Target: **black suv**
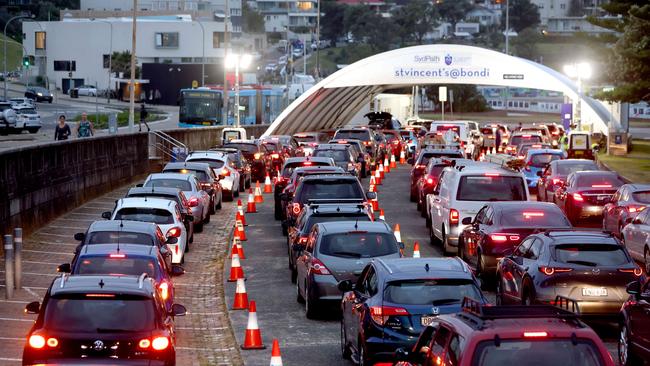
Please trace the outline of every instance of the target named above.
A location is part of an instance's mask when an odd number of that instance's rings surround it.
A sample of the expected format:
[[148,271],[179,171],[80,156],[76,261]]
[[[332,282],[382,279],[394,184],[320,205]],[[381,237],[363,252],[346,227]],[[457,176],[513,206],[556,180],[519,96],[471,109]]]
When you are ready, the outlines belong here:
[[284,218],[282,211],[280,195],[289,183],[293,170],[298,167],[327,166],[335,166],[334,161],[330,158],[297,157],[288,158],[283,165],[279,176],[278,176],[274,185],[274,198],[275,204],[274,214],[276,221]]
[[173,304],[170,311],[166,310],[164,302],[156,288],[154,282],[144,274],[137,276],[112,276],[104,275],[70,276],[64,274],[53,281],[44,298],[43,303],[33,302],[26,305],[25,312],[39,315],[27,336],[27,341],[23,353],[23,365],[77,362],[81,358],[89,363],[123,360],[147,360],[149,365],[175,365],[175,340],[174,317],[186,315],[185,306]]
[[337,130],[333,138],[334,139],[353,139],[360,140],[365,147],[371,158],[370,165],[370,170],[374,170],[379,163],[378,159],[380,158],[379,145],[376,140],[377,140],[376,133],[372,129],[366,128],[347,128]]
[[264,148],[263,150],[259,140],[231,140],[223,145],[224,148],[233,148],[239,150],[241,153],[249,163],[250,167],[250,172],[252,181],[258,181],[263,182],[267,172],[267,161],[269,157],[265,156]]

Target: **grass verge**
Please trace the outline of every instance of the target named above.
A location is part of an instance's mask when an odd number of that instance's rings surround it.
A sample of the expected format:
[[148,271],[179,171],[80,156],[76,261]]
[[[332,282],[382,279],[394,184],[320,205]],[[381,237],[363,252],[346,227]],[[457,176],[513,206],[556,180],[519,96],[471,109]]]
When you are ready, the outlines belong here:
[[627,156],[611,156],[604,153],[598,155],[599,160],[610,168],[634,183],[650,183],[650,141],[640,140],[633,140],[632,149]]
[[[92,122],[96,130],[97,129],[108,129],[108,123],[109,113],[99,113],[99,120],[97,123],[97,115],[93,113],[88,113],[87,116],[88,120]],[[117,114],[117,121],[118,127],[123,127],[128,125],[129,111],[125,109],[121,111]],[[165,115],[161,113],[157,113],[156,111],[148,110],[149,114],[145,121],[152,122],[161,120],[165,118]],[[135,117],[135,123],[139,122],[139,111],[136,110]],[[72,121],[76,122],[80,121],[82,115],[77,115]]]

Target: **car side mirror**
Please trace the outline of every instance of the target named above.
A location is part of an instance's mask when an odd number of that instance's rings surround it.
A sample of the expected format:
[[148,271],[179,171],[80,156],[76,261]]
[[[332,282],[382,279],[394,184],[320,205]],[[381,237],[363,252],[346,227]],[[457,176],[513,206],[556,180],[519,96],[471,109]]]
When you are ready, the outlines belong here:
[[626,292],[631,295],[638,296],[641,292],[641,283],[638,281],[629,282],[626,288]]
[[176,237],[168,237],[166,241],[166,244],[177,244],[178,242],[178,238]]
[[71,271],[71,267],[70,263],[63,263],[57,267],[57,272],[62,273],[70,273]]
[[178,304],[173,304],[171,308],[170,314],[173,316],[185,316],[187,312],[186,308],[182,305]]
[[367,199],[372,200],[376,199],[377,197],[377,193],[375,192],[367,192],[366,195]]
[[337,286],[339,290],[343,293],[353,290],[354,286],[352,282],[353,281],[347,280],[342,280],[344,281],[340,281]]
[[74,240],[81,241],[83,241],[85,238],[85,233],[77,233],[75,234],[74,235]]
[[537,171],[536,175],[540,177],[542,177],[543,173],[542,171]]
[[414,159],[412,158],[408,158],[407,161],[408,164],[413,165],[414,163]]
[[185,270],[182,266],[178,265],[172,265],[171,268],[171,275],[174,276],[180,276],[184,274],[185,274]]
[[24,310],[25,313],[30,314],[38,314],[40,309],[40,303],[37,301],[35,301],[28,304],[27,304]]
[[106,211],[101,214],[101,216],[102,218],[107,219],[111,219],[111,213],[110,211]]
[[396,361],[401,362],[399,361],[404,362],[409,360],[409,353],[405,348],[401,347],[399,349],[398,347],[395,351],[394,357]]
[[471,217],[466,217],[462,219],[462,224],[465,225],[471,225],[473,220],[472,219]]
[[136,187],[143,187],[143,183],[139,183],[134,186]]

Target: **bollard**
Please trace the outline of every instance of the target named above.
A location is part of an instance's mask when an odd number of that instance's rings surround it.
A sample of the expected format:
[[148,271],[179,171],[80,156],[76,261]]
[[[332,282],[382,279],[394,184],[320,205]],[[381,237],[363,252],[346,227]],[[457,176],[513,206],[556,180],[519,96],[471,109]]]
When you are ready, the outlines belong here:
[[23,237],[23,232],[22,228],[14,228],[14,267],[15,289],[22,290],[22,259]]
[[13,297],[14,287],[14,259],[13,240],[12,235],[4,235],[5,266],[5,291],[6,299],[10,299]]

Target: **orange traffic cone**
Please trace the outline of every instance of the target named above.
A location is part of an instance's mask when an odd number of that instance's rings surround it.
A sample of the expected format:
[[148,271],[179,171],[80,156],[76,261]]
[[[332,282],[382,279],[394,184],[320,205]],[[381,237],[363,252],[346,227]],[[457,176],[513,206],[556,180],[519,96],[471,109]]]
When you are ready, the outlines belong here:
[[369,183],[369,186],[375,186],[376,184],[376,180],[374,176],[374,175],[375,174],[371,175]]
[[262,342],[261,332],[258,325],[258,321],[256,311],[256,305],[255,301],[250,301],[249,306],[249,312],[247,328],[246,329],[244,343],[241,347],[243,350],[260,349],[266,349]]
[[246,226],[245,218],[244,218],[243,214],[241,214],[238,210],[236,213],[236,220],[237,220],[241,221],[244,226]]
[[420,258],[420,249],[419,244],[417,241],[414,243],[413,258]]
[[273,192],[273,188],[272,186],[270,177],[268,173],[267,172],[264,184],[264,193],[271,193]]
[[374,199],[372,199],[371,202],[372,207],[373,211],[375,211],[379,210],[378,201],[378,199],[376,198]]
[[380,179],[382,179],[382,181],[385,177],[385,170],[383,164],[380,164],[378,170],[380,174]]
[[406,163],[406,159],[404,150],[400,151],[400,153],[399,164],[402,165]]
[[242,244],[241,243],[241,239],[238,233],[237,232],[234,236],[233,241],[233,245],[235,245],[237,250],[236,252],[238,255],[240,259],[246,259]]
[[242,223],[240,220],[236,220],[235,225],[235,232],[238,233],[239,237],[241,241],[247,241],[247,239],[243,224]]
[[255,203],[263,203],[264,201],[259,181],[257,181],[256,183],[255,192],[254,190],[255,194],[254,199]]
[[398,242],[402,242],[401,237],[400,227],[399,224],[396,224],[394,230],[394,234],[397,241]]
[[270,364],[270,366],[283,366],[280,350],[278,341],[277,339],[273,339],[272,352]]
[[391,154],[390,163],[390,168],[397,168],[397,166],[394,154]]
[[378,169],[374,171],[374,175],[376,183],[376,185],[382,185],[381,176],[381,175]]
[[379,219],[385,221],[385,214],[383,209],[380,209],[379,212]]
[[243,269],[241,266],[239,257],[236,253],[232,258],[231,263],[230,276],[228,280],[228,282],[234,282],[238,279],[243,279],[245,278],[244,274]]
[[238,199],[237,204],[237,212],[239,213],[241,220],[245,227],[247,225],[244,213],[241,199]]
[[249,189],[249,193],[247,203],[247,213],[256,213],[256,207],[255,200],[253,194],[252,189],[253,188]]
[[383,164],[385,173],[389,173],[390,172],[389,161],[387,156],[385,156],[384,162]]
[[236,280],[236,290],[233,303],[232,310],[243,310],[247,309],[249,305],[248,298],[246,291],[244,279],[241,278]]

